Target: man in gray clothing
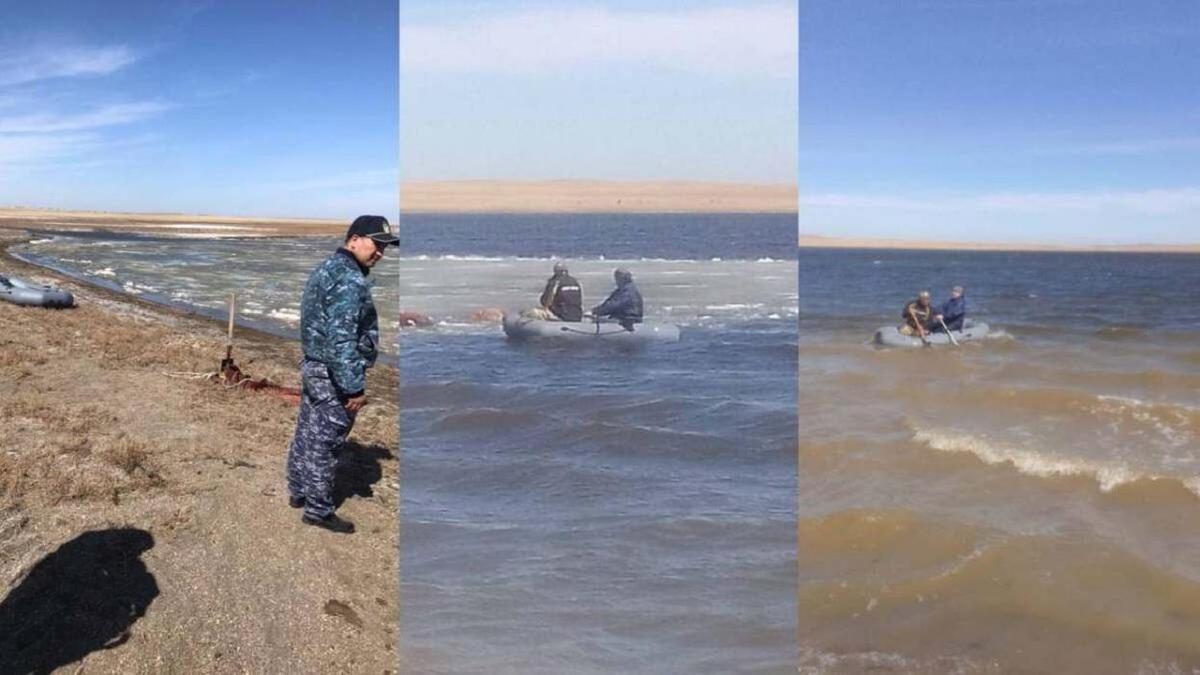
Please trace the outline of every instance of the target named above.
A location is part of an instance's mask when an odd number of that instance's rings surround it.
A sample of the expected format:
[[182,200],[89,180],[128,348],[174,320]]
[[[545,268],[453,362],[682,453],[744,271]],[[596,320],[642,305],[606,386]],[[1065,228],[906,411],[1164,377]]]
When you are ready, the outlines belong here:
[[359,216],[349,228],[344,244],[311,273],[302,295],[300,328],[304,358],[301,363],[302,398],[295,433],[289,448],[287,474],[290,506],[304,509],[302,522],[339,533],[353,533],[354,525],[334,514],[333,485],[337,453],[349,434],[359,410],[366,404],[366,372],[377,358],[378,320],[366,278],[388,245],[398,245],[398,239],[391,231],[387,220],[380,216]]

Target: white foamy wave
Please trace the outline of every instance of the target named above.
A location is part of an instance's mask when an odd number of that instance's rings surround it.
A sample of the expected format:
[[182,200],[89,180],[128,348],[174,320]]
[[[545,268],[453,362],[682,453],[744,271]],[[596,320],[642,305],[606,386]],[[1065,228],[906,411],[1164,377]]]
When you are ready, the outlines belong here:
[[1155,403],[1132,397],[1109,395],[1098,395],[1099,405],[1086,407],[1088,411],[1103,418],[1125,415],[1139,423],[1151,427],[1169,443],[1177,447],[1187,446],[1193,442],[1193,436],[1189,429],[1190,423],[1189,417],[1199,412],[1195,407],[1169,402]]
[[914,433],[914,440],[938,451],[970,454],[989,465],[1011,464],[1019,473],[1042,478],[1065,477],[1084,477],[1094,480],[1102,492],[1108,492],[1119,486],[1141,480],[1175,479],[1181,482],[1200,498],[1200,476],[1187,478],[1171,477],[1142,472],[1116,463],[1049,456],[1034,450],[992,443],[985,439],[959,432],[918,429]]
[[106,267],[92,272],[93,276],[108,277],[115,277],[116,275],[114,271],[111,267]]
[[1098,395],[1097,399],[1103,401],[1114,403],[1133,408],[1145,409],[1163,406],[1172,408],[1182,412],[1200,412],[1200,408],[1179,403],[1168,402],[1158,403],[1144,400],[1132,397],[1113,395]]
[[1017,338],[1003,329],[995,328],[990,328],[989,332],[981,339],[993,341],[1004,341],[1013,342]]
[[300,319],[300,314],[298,310],[289,308],[284,308],[280,309],[272,309],[267,315],[271,318],[291,322],[298,322]]
[[1200,495],[1200,476],[1196,476],[1182,481],[1186,489],[1195,494]]
[[708,305],[704,308],[709,311],[729,311],[747,309],[756,309],[764,307],[764,303],[746,303],[744,304],[736,303],[726,304]]
[[504,257],[473,255],[462,255],[448,254],[446,255],[438,256],[437,260],[454,261],[503,261]]
[[898,654],[879,652],[865,652],[836,654],[805,647],[801,649],[797,672],[801,675],[821,675],[833,669],[870,670],[884,670],[913,672],[914,662]]
[[52,238],[46,238],[42,239],[36,239],[26,242],[30,245],[34,245],[53,242],[56,239]]
[[920,660],[894,653],[873,651],[842,653],[825,652],[802,646],[796,671],[800,675],[824,675],[830,672],[849,672],[948,673],[954,674],[995,672],[994,664],[980,662],[964,656],[939,656],[926,660]]

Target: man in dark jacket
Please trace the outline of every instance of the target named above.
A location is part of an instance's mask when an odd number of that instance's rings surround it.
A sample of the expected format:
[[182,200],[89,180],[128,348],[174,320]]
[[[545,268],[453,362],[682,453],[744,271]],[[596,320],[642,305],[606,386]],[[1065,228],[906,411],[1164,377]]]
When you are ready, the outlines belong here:
[[576,322],[581,321],[583,312],[582,307],[583,302],[581,286],[578,281],[569,275],[567,266],[562,262],[556,262],[553,268],[553,276],[548,280],[540,298],[540,305],[555,318],[562,321]]
[[591,313],[596,318],[613,318],[628,331],[633,331],[634,324],[641,322],[643,317],[643,301],[639,291],[633,282],[633,276],[629,271],[623,268],[619,268],[614,271],[614,277],[617,287],[602,304],[594,308]]
[[381,259],[387,246],[399,244],[386,219],[380,216],[360,216],[349,228],[344,244],[311,273],[302,295],[300,330],[304,357],[301,363],[302,401],[286,464],[290,506],[304,509],[302,522],[340,533],[353,533],[354,525],[334,515],[333,486],[336,456],[352,428],[358,411],[366,404],[366,372],[377,358],[378,320],[367,279],[370,269]]
[[945,323],[946,329],[953,331],[962,331],[967,309],[963,286],[955,286],[952,290],[951,297],[942,305],[939,316],[935,318],[934,331],[942,331],[941,321]]

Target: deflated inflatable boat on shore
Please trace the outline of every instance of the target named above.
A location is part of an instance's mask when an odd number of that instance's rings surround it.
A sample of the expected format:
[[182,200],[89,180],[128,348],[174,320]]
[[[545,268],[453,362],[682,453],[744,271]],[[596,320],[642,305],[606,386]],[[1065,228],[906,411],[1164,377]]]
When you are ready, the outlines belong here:
[[14,278],[0,275],[0,300],[23,306],[38,306],[50,308],[68,308],[74,305],[73,294],[51,286],[40,285]]

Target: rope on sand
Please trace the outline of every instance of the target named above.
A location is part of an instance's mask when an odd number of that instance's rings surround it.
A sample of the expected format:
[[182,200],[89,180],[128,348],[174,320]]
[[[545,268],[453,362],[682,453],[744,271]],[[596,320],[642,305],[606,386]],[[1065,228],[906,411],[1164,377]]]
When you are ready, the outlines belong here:
[[[208,373],[180,371],[170,372],[162,371],[162,374],[168,377],[180,379],[217,381],[221,379],[219,371],[207,372]],[[221,382],[222,386],[227,389],[240,388],[245,386],[250,380],[247,379],[236,382]]]
[[[209,372],[169,371],[160,371],[162,375],[173,378],[181,379],[221,381],[221,373],[217,371]],[[266,379],[256,382],[249,378],[233,382],[220,382],[225,389],[245,388],[250,389],[263,387],[285,389],[285,388]]]
[[191,379],[195,380],[202,379],[210,379],[218,377],[219,373],[215,371],[206,373],[181,371],[171,371],[173,372],[162,371],[161,374],[168,377],[184,379]]

